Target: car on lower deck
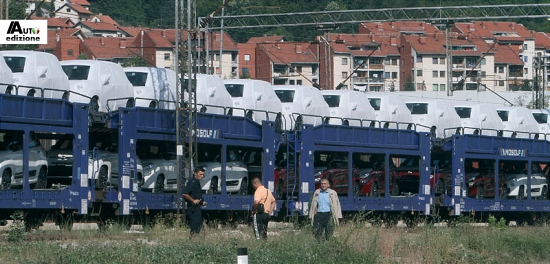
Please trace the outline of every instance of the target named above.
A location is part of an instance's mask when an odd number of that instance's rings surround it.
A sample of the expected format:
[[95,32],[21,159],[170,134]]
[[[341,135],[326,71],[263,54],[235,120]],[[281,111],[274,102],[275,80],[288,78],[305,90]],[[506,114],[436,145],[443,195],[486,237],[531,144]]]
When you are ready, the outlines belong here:
[[[229,149],[228,152],[226,164],[226,192],[244,195],[249,194],[248,187],[250,182],[249,182],[247,165],[242,160],[238,151],[234,149]],[[222,170],[221,155],[214,150],[213,153],[209,153],[203,156],[201,161],[199,160],[198,166],[205,169],[205,175],[201,183],[202,191],[208,194],[222,193]],[[211,156],[214,156],[212,160]]]

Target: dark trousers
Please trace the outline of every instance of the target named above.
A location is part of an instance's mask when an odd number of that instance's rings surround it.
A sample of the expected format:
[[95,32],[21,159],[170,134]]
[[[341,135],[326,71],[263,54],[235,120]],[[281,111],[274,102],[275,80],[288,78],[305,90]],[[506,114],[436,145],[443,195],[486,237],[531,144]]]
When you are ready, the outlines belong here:
[[186,216],[190,230],[191,235],[199,234],[200,231],[202,226],[203,221],[202,216],[202,212],[199,206],[189,206],[186,211]]
[[313,229],[315,237],[319,240],[322,238],[323,232],[325,232],[325,239],[328,240],[332,234],[334,230],[334,225],[332,222],[332,217],[330,212],[319,212],[315,214],[313,224]]
[[258,213],[254,215],[254,229],[255,235],[257,239],[264,238],[262,239],[267,239],[267,229],[268,223],[270,219],[270,215],[266,213]]

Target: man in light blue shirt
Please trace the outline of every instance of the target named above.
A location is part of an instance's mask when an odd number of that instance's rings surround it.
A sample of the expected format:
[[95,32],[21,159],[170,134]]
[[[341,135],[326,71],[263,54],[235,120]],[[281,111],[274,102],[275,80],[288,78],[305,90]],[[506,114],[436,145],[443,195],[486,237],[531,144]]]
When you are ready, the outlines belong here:
[[[312,220],[314,234],[317,240],[321,240],[324,231],[325,235],[325,239],[328,240],[334,231],[334,226],[339,224],[339,218],[342,218],[341,208],[337,193],[333,190],[329,188],[329,180],[323,177],[320,184],[320,189],[316,190],[313,196],[312,205],[309,216]],[[334,222],[330,223],[331,218]]]

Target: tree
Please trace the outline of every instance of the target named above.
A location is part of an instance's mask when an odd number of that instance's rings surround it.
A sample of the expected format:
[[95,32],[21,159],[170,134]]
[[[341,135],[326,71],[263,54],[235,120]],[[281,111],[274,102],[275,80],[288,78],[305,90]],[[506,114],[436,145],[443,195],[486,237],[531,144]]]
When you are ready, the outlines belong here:
[[142,58],[138,56],[133,56],[130,58],[124,59],[121,64],[122,67],[147,67],[151,66],[147,61]]
[[412,82],[412,78],[409,76],[408,76],[406,81],[404,85],[404,89],[402,90],[407,91],[414,91],[416,90],[413,83]]
[[77,58],[77,60],[87,60],[88,58],[87,54],[85,53],[80,53]]

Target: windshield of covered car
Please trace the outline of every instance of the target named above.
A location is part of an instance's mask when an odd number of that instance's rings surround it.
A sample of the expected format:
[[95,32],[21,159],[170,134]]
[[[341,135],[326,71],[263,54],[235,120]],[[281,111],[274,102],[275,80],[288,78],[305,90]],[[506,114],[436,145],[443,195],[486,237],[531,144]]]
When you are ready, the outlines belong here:
[[406,103],[406,104],[409,109],[411,113],[411,114],[415,115],[428,114],[428,103]]
[[15,57],[5,56],[4,58],[6,63],[13,73],[19,73],[24,71],[24,70],[26,59],[25,57]]
[[339,107],[340,103],[340,95],[323,95],[324,99],[330,108],[331,107]]
[[231,96],[231,97],[238,98],[243,97],[244,85],[242,84],[225,84],[226,89]]
[[293,102],[295,93],[295,91],[291,90],[275,90],[276,95],[277,95],[281,102],[282,103],[289,103]]
[[69,80],[87,80],[90,68],[90,66],[82,65],[63,65],[62,68]]
[[125,72],[126,75],[128,79],[133,86],[145,86],[147,81],[148,73],[142,72]]
[[471,108],[469,107],[455,107],[455,109],[460,118],[470,118],[471,116]]
[[497,112],[502,121],[508,121],[509,113],[508,111],[501,110],[497,110]]
[[379,98],[368,98],[369,101],[371,105],[374,109],[375,110],[380,110],[381,103],[381,99]]
[[535,119],[539,124],[543,124],[547,123],[548,115],[543,113],[533,113],[533,115]]

